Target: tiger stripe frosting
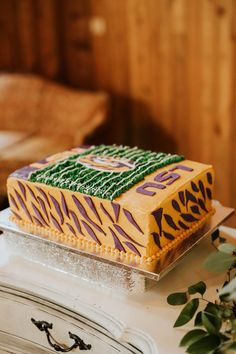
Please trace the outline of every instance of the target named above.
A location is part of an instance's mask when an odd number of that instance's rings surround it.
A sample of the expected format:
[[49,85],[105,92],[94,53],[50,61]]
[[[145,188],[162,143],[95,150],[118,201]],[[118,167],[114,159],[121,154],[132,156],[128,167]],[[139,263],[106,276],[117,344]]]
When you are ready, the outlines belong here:
[[[159,164],[161,155],[149,152],[145,155],[141,150],[124,147],[101,147],[97,156],[95,148],[78,148],[44,160],[17,171],[8,178],[8,192],[10,207],[16,222],[43,229],[48,233],[48,237],[54,233],[62,235],[65,243],[73,241],[78,247],[83,242],[102,251],[106,249],[120,253],[124,257],[134,256],[149,262],[173,247],[182,238],[191,237],[191,233],[204,222],[212,212],[212,198],[214,178],[213,170],[211,166],[183,159],[175,155],[162,155],[165,163],[154,169],[150,169],[144,173],[142,179],[134,179],[127,190],[127,171],[133,176],[139,176],[141,170],[145,172],[148,158],[156,156]],[[83,179],[79,189],[66,187],[80,178],[80,165],[83,171],[87,170],[87,178]],[[105,192],[103,197],[98,192],[98,185],[102,191],[105,184],[111,193]],[[122,193],[115,197],[116,191],[113,180],[117,182],[117,189],[124,187]],[[78,173],[71,178],[71,173],[75,168]],[[144,163],[136,166],[137,160]],[[67,163],[81,159],[78,163]],[[157,163],[152,159],[150,166]],[[108,157],[104,154],[108,150]]]

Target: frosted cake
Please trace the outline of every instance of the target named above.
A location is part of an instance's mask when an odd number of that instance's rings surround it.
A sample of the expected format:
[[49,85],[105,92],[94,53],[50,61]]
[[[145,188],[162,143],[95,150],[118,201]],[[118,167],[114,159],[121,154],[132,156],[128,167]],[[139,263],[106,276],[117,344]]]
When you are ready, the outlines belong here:
[[180,241],[190,237],[206,220],[212,213],[213,166],[187,160],[182,156],[153,152],[125,146],[109,146],[102,145],[73,149],[47,158],[16,171],[8,179],[7,186],[10,206],[14,220],[20,224],[43,231],[46,237],[83,249],[92,250],[101,253],[110,253],[117,257],[144,262],[152,262],[166,252],[175,251],[175,247]]

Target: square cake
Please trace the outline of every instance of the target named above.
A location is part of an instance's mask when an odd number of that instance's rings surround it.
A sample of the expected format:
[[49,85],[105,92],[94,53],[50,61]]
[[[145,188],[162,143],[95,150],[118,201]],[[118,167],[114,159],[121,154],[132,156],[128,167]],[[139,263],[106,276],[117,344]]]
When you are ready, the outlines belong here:
[[14,220],[21,225],[40,230],[46,237],[80,249],[93,250],[101,254],[111,253],[116,257],[139,262],[152,262],[166,252],[174,249],[180,241],[189,237],[204,224],[213,211],[212,206],[212,194],[214,175],[212,166],[188,160],[181,156],[142,150],[136,147],[98,145],[100,146],[82,147],[57,154],[18,170],[9,176],[7,186],[10,206]]

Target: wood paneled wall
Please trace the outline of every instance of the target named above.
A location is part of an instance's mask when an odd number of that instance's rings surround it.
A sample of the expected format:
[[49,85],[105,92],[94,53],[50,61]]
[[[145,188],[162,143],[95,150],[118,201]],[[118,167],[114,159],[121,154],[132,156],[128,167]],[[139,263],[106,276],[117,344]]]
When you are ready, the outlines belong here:
[[148,148],[181,152],[189,158],[214,164],[217,174],[216,195],[224,204],[236,206],[236,161],[235,157],[236,141],[236,0],[0,0],[0,70],[9,71],[34,72],[70,85],[89,90],[104,89],[110,93],[112,103],[110,129],[108,142],[121,142]]

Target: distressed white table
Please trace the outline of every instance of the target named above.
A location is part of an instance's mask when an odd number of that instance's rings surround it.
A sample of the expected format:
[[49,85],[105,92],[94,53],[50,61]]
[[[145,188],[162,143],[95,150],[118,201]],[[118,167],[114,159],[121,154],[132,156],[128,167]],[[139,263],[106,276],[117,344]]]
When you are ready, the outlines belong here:
[[[161,280],[155,283],[146,293],[139,295],[122,295],[100,288],[95,288],[73,276],[54,270],[10,254],[6,250],[4,237],[0,234],[0,353],[34,353],[38,354],[55,353],[54,349],[48,345],[45,333],[38,330],[30,319],[43,320],[53,324],[53,329],[50,330],[53,335],[54,339],[68,347],[72,345],[73,341],[68,335],[69,331],[81,337],[86,344],[91,344],[93,348],[87,353],[108,354],[117,353],[176,354],[185,352],[177,346],[181,338],[191,325],[178,329],[173,329],[173,324],[180,311],[180,307],[169,306],[166,301],[167,295],[172,292],[184,290],[190,285],[203,279],[208,285],[207,296],[215,298],[217,287],[223,283],[224,275],[210,273],[202,268],[202,262],[213,249],[209,239],[202,240],[182,262]],[[236,230],[224,227],[220,228],[229,240],[236,237]],[[81,352],[78,348],[70,351],[74,353]]]

